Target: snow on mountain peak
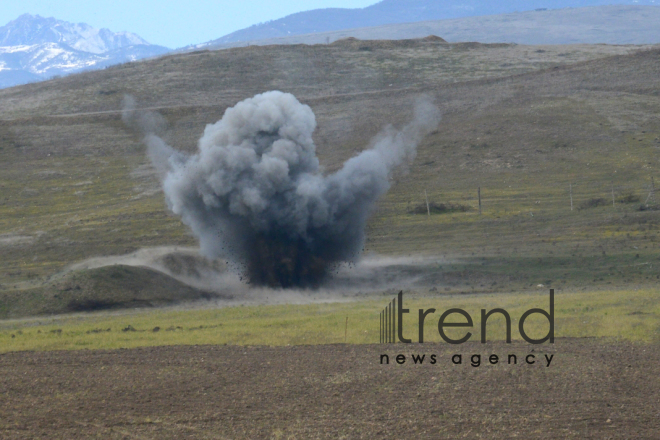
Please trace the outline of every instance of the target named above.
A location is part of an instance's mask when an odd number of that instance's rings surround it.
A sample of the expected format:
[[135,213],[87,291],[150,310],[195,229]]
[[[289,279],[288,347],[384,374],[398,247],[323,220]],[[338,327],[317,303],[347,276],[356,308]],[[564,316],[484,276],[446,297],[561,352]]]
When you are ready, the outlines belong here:
[[45,18],[38,15],[24,14],[0,28],[0,46],[32,45],[36,44],[53,43],[65,44],[77,50],[98,54],[134,45],[150,45],[147,41],[135,34],[126,32],[119,32],[115,33],[107,29],[97,29],[84,23],[75,24],[53,18]]
[[170,51],[164,47],[150,44],[136,34],[128,32],[113,32],[106,28],[98,29],[84,23],[71,23],[53,18],[45,18],[38,15],[24,14],[0,28],[0,88],[89,69],[101,68],[106,66],[160,55]]

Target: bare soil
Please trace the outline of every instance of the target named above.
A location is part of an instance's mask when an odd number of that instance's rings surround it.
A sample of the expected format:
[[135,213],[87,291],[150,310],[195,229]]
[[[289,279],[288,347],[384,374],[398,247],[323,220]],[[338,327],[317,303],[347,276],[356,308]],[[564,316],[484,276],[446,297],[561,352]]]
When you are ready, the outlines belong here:
[[[660,438],[660,351],[656,345],[643,345],[594,339],[559,339],[552,345],[466,343],[455,347],[447,344],[343,345],[275,347],[206,346],[177,346],[108,351],[24,352],[0,355],[0,437],[4,439],[65,438],[179,439],[184,438],[490,438]],[[426,354],[424,365],[413,365],[409,354]],[[472,367],[469,358],[474,354],[482,354],[480,367]],[[463,355],[463,365],[452,365],[451,356],[459,353]],[[398,366],[393,359],[396,354],[407,355],[406,363]],[[390,354],[390,365],[380,365],[380,354]],[[491,353],[500,356],[498,365],[487,364]],[[517,365],[507,363],[508,354],[518,355]],[[536,364],[527,365],[525,356],[535,354]],[[429,355],[437,354],[437,364],[429,365]],[[549,367],[544,356],[554,356]]]

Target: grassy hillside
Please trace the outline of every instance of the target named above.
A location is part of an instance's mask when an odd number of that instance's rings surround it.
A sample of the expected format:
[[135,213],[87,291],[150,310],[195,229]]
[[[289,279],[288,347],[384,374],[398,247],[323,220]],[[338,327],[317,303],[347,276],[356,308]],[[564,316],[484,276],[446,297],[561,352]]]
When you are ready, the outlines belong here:
[[[147,162],[139,137],[122,126],[119,111],[124,92],[134,94],[142,107],[160,109],[170,124],[165,138],[177,148],[192,151],[205,125],[219,119],[227,106],[270,88],[291,92],[315,111],[319,127],[315,136],[321,162],[329,172],[367,146],[370,138],[386,123],[401,124],[409,118],[413,99],[421,92],[433,96],[445,116],[439,129],[424,141],[408,174],[400,175],[369,224],[367,251],[395,255],[424,254],[443,256],[457,264],[441,267],[454,290],[477,291],[544,284],[566,288],[613,284],[644,284],[657,281],[659,212],[639,209],[647,200],[651,177],[659,178],[660,120],[660,49],[616,46],[542,46],[449,44],[429,39],[379,42],[344,41],[325,46],[252,47],[222,51],[182,54],[0,91],[0,289],[5,296],[40,285],[67,265],[92,256],[128,253],[143,246],[196,244],[177,218],[168,213],[152,169]],[[413,213],[424,200],[425,189],[432,203],[464,205],[470,210],[428,215]],[[481,187],[482,215],[478,211],[477,190]],[[575,209],[570,210],[570,185]]]

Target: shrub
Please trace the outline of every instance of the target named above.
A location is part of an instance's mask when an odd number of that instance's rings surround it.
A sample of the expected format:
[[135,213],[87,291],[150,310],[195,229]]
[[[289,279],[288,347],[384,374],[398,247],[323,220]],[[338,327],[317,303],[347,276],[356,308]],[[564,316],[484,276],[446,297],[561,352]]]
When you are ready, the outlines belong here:
[[[450,203],[439,203],[429,202],[429,209],[432,214],[442,214],[456,212],[466,212],[472,209],[470,206],[466,205]],[[428,212],[426,203],[421,203],[408,210],[408,213],[413,214],[422,214],[426,215]]]
[[607,200],[603,198],[592,198],[581,203],[578,207],[578,209],[583,209],[594,208],[600,206],[604,206],[608,204]]
[[631,192],[626,194],[625,194],[616,199],[616,202],[624,204],[629,203],[639,203],[641,200],[639,196]]

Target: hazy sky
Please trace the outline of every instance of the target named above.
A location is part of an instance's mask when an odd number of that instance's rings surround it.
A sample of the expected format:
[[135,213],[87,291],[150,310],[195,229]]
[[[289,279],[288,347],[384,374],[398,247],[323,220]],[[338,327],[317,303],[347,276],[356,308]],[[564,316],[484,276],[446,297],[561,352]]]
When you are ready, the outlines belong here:
[[83,22],[98,28],[104,27],[114,31],[128,31],[136,33],[151,43],[163,45],[172,48],[208,41],[257,23],[279,18],[292,13],[306,10],[329,7],[360,8],[379,2],[379,0],[251,0],[135,0],[0,0],[3,4],[0,8],[0,25],[4,25],[24,13],[36,14],[47,17],[52,17],[76,23]]

